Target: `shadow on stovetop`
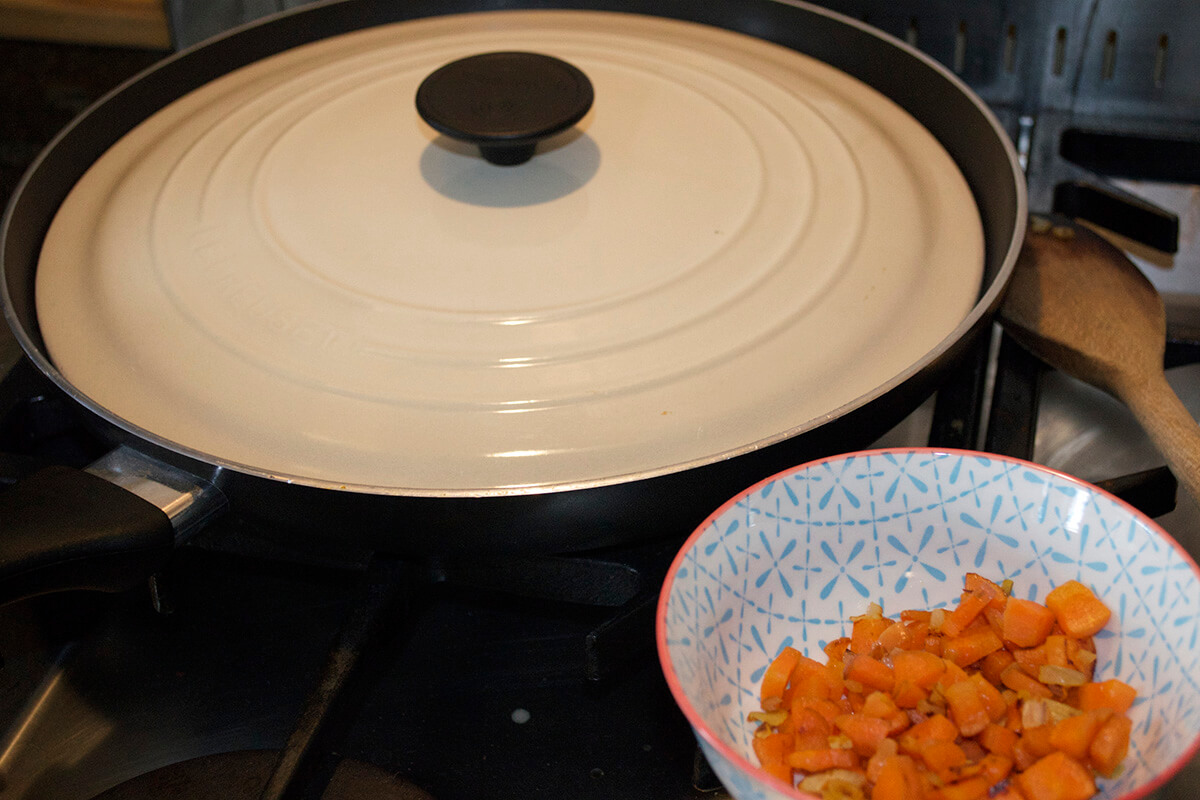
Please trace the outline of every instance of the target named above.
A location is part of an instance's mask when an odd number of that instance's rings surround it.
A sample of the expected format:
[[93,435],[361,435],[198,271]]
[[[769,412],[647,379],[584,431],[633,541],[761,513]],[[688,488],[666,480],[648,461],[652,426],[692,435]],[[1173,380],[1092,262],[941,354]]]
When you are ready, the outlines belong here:
[[[26,707],[3,709],[0,771],[7,783],[0,797],[24,800],[84,800],[144,772],[209,753],[278,748],[284,743],[344,614],[356,577],[344,571],[253,561],[214,552],[182,551],[171,573],[172,615],[155,614],[144,592],[101,598],[71,595],[0,611],[0,638],[13,656],[41,662],[41,685],[9,687],[30,700]],[[720,798],[721,792],[701,793],[693,788],[694,739],[670,697],[654,657],[650,629],[639,657],[602,681],[587,680],[584,639],[611,610],[501,596],[493,591],[438,585],[401,640],[388,649],[380,677],[346,738],[341,754],[403,776],[441,798],[618,798],[636,800]],[[33,655],[14,648],[24,626],[25,641],[43,640]],[[55,618],[67,627],[54,632]]]

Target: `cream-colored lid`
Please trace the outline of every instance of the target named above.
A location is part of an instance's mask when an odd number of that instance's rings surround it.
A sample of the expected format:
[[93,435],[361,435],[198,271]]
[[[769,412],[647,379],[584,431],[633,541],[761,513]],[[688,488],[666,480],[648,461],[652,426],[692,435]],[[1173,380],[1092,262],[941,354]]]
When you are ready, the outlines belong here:
[[[101,157],[71,192],[48,233],[37,272],[37,314],[52,358],[69,382],[121,419],[216,460],[303,481],[431,494],[490,494],[605,482],[707,460],[821,419],[900,374],[937,346],[966,317],[980,292],[984,239],[970,191],[950,157],[922,126],[878,92],[810,57],[740,34],[688,23],[614,13],[505,11],[410,21],[331,38],[244,67],[181,98],[133,130]],[[576,128],[543,144],[532,161],[518,167],[496,167],[424,125],[413,107],[416,88],[427,74],[455,58],[496,50],[528,50],[556,56],[581,68],[595,85],[595,106]]]

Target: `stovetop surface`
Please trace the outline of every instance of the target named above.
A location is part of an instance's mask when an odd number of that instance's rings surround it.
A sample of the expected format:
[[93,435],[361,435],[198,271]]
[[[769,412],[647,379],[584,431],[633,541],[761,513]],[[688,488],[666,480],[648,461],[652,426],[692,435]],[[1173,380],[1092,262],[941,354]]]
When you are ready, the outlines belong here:
[[[290,733],[362,579],[359,570],[296,558],[270,559],[222,549],[219,529],[202,545],[184,548],[157,587],[157,611],[148,590],[117,596],[70,594],[24,601],[0,610],[0,799],[84,800],[148,770],[211,753],[280,748]],[[626,602],[601,606],[556,602],[478,587],[432,583],[420,585],[411,612],[399,615],[341,754],[404,776],[444,798],[720,798],[726,795],[698,759],[690,732],[667,692],[652,649],[653,571]],[[0,41],[0,196],[8,197],[23,167],[56,130],[100,93],[162,54]],[[1034,460],[1092,481],[1158,466],[1162,462],[1128,412],[1115,401],[1062,375],[1048,375],[1043,383]],[[1159,520],[1195,558],[1200,554],[1200,509],[1182,494],[1177,509]],[[1200,364],[1173,368],[1168,375],[1194,414],[1200,415]],[[928,405],[880,443],[912,444],[928,431]],[[1181,798],[1200,789],[1200,764],[1192,763],[1156,797]],[[0,376],[20,360],[19,351],[5,330],[0,332]],[[1187,299],[1176,311],[1186,327],[1193,312]],[[657,542],[665,552],[679,543]]]
[[[90,798],[116,784],[165,765],[212,753],[279,748],[284,744],[354,593],[354,574],[189,550],[181,554],[171,573],[173,614],[156,615],[144,595],[113,598],[61,598],[6,611],[1,641],[11,642],[25,630],[44,630],[44,615],[91,618],[84,638],[68,637],[47,669],[45,682],[31,692],[37,707],[23,710],[28,723],[0,754],[0,771],[7,784],[0,797],[53,799]],[[344,755],[401,775],[443,798],[690,798],[715,795],[693,789],[694,744],[684,719],[675,709],[654,659],[649,625],[636,648],[645,650],[630,665],[603,681],[588,680],[584,638],[614,611],[554,604],[468,589],[435,586],[411,627],[400,620],[379,676],[346,740]]]

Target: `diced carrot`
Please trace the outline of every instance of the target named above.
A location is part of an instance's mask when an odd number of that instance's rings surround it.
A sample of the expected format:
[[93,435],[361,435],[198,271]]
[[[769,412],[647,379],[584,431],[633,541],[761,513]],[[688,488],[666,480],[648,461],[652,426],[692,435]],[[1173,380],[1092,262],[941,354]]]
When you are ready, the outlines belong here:
[[1085,711],[1098,708],[1109,708],[1119,713],[1124,713],[1129,710],[1136,698],[1136,690],[1131,686],[1117,679],[1109,679],[1104,681],[1084,684],[1078,688],[1077,701],[1078,707]]
[[892,624],[892,620],[884,617],[860,617],[852,624],[850,651],[858,655],[872,655],[878,644],[879,635]]
[[861,756],[868,757],[874,754],[882,741],[888,737],[888,723],[881,718],[867,716],[863,714],[853,714],[849,715],[841,715],[834,720],[836,727],[849,738],[853,746],[854,751]]
[[946,687],[943,691],[951,719],[964,737],[972,737],[983,731],[991,721],[991,716],[983,699],[976,681],[968,679]]
[[793,733],[795,740],[792,749],[818,749],[828,746],[828,738],[834,729],[832,723],[814,709],[809,707],[795,706],[792,710]]
[[1096,656],[1091,638],[1082,640],[1070,637],[1066,637],[1066,644],[1067,656],[1069,665],[1085,673],[1090,679],[1094,671]]
[[976,663],[991,653],[1003,648],[1004,644],[1000,637],[988,626],[947,639],[943,643],[943,657],[961,667],[966,667]]
[[989,785],[983,777],[970,777],[959,781],[945,784],[937,790],[935,797],[939,800],[984,800],[988,797]]
[[875,691],[866,696],[861,713],[868,716],[885,719],[896,713],[899,709],[891,695],[883,692]]
[[1095,635],[1106,625],[1111,615],[1111,611],[1088,587],[1077,581],[1071,580],[1057,586],[1047,594],[1045,602],[1047,608],[1054,614],[1059,626],[1066,635],[1081,639]]
[[963,592],[954,610],[946,614],[940,630],[943,635],[952,638],[959,636],[981,613],[988,604],[988,600],[981,596],[970,592]]
[[963,776],[974,774],[979,767],[978,762],[989,753],[978,743],[978,736],[971,738],[963,738],[959,743],[963,748],[971,765],[968,769],[963,771]]
[[887,692],[893,688],[895,678],[891,667],[870,656],[860,654],[855,656],[845,665],[845,679],[849,681],[855,681],[863,686]]
[[814,731],[794,734],[794,744],[791,750],[819,750],[829,748],[829,734],[823,735],[819,734]]
[[1008,649],[1000,649],[986,656],[978,665],[980,671],[989,682],[995,685],[1000,684],[1000,676],[1004,669],[1015,660],[1012,654]]
[[901,620],[897,620],[892,623],[880,633],[877,639],[877,645],[882,653],[887,653],[895,649],[900,648],[905,639],[905,633],[904,622]]
[[899,736],[898,740],[900,749],[908,753],[919,755],[928,744],[938,741],[947,741],[952,742],[958,737],[958,729],[948,717],[940,714],[934,714],[915,724]]
[[1110,708],[1094,709],[1093,710],[1064,719],[1056,723],[1051,731],[1050,740],[1051,745],[1084,764],[1088,762],[1090,744],[1103,723],[1114,713]]
[[1003,622],[1005,640],[1018,647],[1025,648],[1035,647],[1041,644],[1050,633],[1054,625],[1056,617],[1053,611],[1037,602],[1020,598],[1010,597],[1004,609]]
[[934,714],[912,727],[909,732],[921,739],[953,741],[958,736],[958,731],[948,717],[940,714]]
[[1008,708],[1007,704],[999,690],[980,673],[973,673],[969,679],[975,684],[989,716],[989,722],[997,721],[1005,718]]
[[824,748],[809,750],[795,750],[787,755],[787,762],[792,768],[809,773],[821,772],[832,769],[856,769],[859,765],[859,758],[852,750],[836,748]]
[[[796,733],[816,731],[827,737],[833,730],[832,718],[828,717],[812,704],[794,706],[792,710],[793,728]],[[841,711],[834,706],[836,711]]]
[[1123,714],[1114,714],[1101,725],[1091,742],[1088,750],[1089,762],[1095,771],[1105,777],[1113,777],[1128,752],[1132,727],[1132,720]]
[[1003,608],[995,608],[990,605],[984,609],[983,615],[991,628],[995,631],[997,635],[1003,638]]
[[889,739],[883,742],[873,755],[868,759],[865,768],[866,779],[872,784],[878,781],[886,760],[898,754],[898,746],[895,739]]
[[894,623],[882,632],[878,639],[878,644],[884,653],[896,650],[918,650],[923,648],[925,639],[929,632],[929,623],[925,621],[909,621],[901,620]]
[[905,755],[895,755],[885,760],[878,778],[872,789],[871,800],[918,800],[923,795],[915,761],[910,757]]
[[[979,615],[965,628],[964,628],[962,633],[965,633],[981,629],[992,627],[986,616],[987,606],[985,610]],[[999,635],[998,630],[996,635]]]
[[938,682],[943,687],[951,685],[960,681],[967,680],[969,677],[968,673],[960,666],[950,659],[943,656],[943,662],[945,667],[945,671]]
[[1015,648],[1010,651],[1012,654],[1015,662],[1020,665],[1027,674],[1036,677],[1040,670],[1040,667],[1046,665],[1046,652],[1041,646],[1029,648]]
[[892,695],[895,702],[901,709],[915,709],[925,700],[929,698],[929,691],[907,680],[897,680],[893,686]]
[[1022,793],[1015,782],[1011,781],[998,788],[990,796],[990,800],[1027,800]]
[[1001,754],[989,753],[977,761],[980,768],[979,775],[986,781],[989,788],[998,784],[1009,776],[1013,768],[1013,762],[1011,758]]
[[951,741],[933,741],[925,745],[919,754],[926,767],[937,776],[943,782],[950,782],[960,777],[956,771],[967,763],[967,757],[961,746]]
[[981,596],[988,601],[988,607],[1002,609],[1007,601],[1008,596],[999,585],[984,577],[975,573],[966,573],[964,581],[964,588],[968,591]]
[[761,768],[770,775],[790,785],[794,783],[794,778],[793,769],[785,762],[760,762]]
[[1050,665],[1071,668],[1068,660],[1066,643],[1070,640],[1062,634],[1051,634],[1041,644],[1030,648],[1019,648],[1011,651],[1015,659],[1029,675],[1037,676],[1042,666]]
[[1019,738],[1019,734],[1001,725],[992,723],[981,732],[977,738],[981,745],[990,753],[1006,757],[1011,759],[1013,754],[1013,748]]
[[757,756],[761,759],[782,762],[787,752],[791,750],[793,745],[793,737],[777,733],[770,733],[765,736],[755,736],[752,742],[753,748]]
[[1051,742],[1051,735],[1053,731],[1053,725],[1046,724],[1032,727],[1026,727],[1021,734],[1021,741],[1025,742],[1031,752],[1035,754],[1040,758],[1053,752],[1055,748]]
[[1050,689],[1036,679],[1026,673],[1018,664],[1014,663],[1002,672],[1001,681],[1005,686],[1019,693],[1024,691],[1031,696],[1038,697],[1051,698],[1053,694]]
[[830,661],[825,665],[824,676],[827,690],[829,694],[829,699],[836,700],[841,697],[845,690],[844,665],[843,661]]
[[763,737],[755,737],[752,741],[753,749],[763,769],[782,780],[791,782],[792,776],[791,768],[786,762],[786,754],[792,750],[793,741],[791,737],[776,732]]
[[844,706],[839,702],[827,699],[811,699],[802,703],[797,706],[793,706],[793,712],[798,707],[800,707],[811,710],[818,714],[825,719],[830,726],[832,726],[832,722],[835,717],[850,710],[848,704]]
[[922,650],[914,650],[892,654],[894,679],[898,682],[907,681],[924,689],[929,689],[939,681],[946,669],[945,661],[940,657]]
[[1060,634],[1052,634],[1047,636],[1041,647],[1045,654],[1045,663],[1051,665],[1065,667],[1070,667],[1067,654],[1067,636]]
[[[1017,703],[1010,703],[1008,712],[1005,719],[1002,723],[1005,727],[1019,734],[1023,731],[1023,724],[1020,706],[1019,699]],[[1018,693],[1007,690],[1012,697],[1017,698]]]
[[1027,800],[1086,800],[1096,793],[1096,786],[1091,774],[1087,768],[1064,753],[1056,751],[1044,757],[1017,776],[1015,780]]
[[1040,757],[1030,750],[1024,741],[1019,738],[1013,749],[1014,768],[1019,772],[1023,772],[1028,769],[1039,760]]
[[816,660],[802,655],[797,658],[793,669],[792,678],[794,689],[792,703],[796,703],[796,698],[817,699],[834,699],[841,695],[842,687],[839,680],[835,680],[835,676],[830,670],[827,664],[823,664]]
[[1053,728],[1052,724],[1033,727],[1028,727],[1023,730],[1014,748],[1013,754],[1014,762],[1018,770],[1025,770],[1035,762],[1056,750],[1049,741]]
[[913,724],[913,720],[905,710],[898,708],[895,713],[883,719],[889,724],[889,735],[894,737],[907,730]]
[[764,700],[769,697],[782,697],[797,663],[802,656],[799,651],[791,647],[784,647],[771,662],[768,666],[761,683],[761,696]]
[[852,640],[848,637],[841,637],[832,641],[825,645],[823,649],[828,661],[843,661],[845,656],[845,652],[849,647]]
[[929,623],[932,616],[932,611],[923,609],[909,609],[901,612],[900,619],[906,621],[921,621]]

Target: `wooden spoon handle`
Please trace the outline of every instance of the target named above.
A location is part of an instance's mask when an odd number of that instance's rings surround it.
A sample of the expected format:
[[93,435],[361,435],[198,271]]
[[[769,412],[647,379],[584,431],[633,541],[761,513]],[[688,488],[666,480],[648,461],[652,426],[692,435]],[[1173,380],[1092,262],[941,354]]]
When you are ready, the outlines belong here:
[[1162,373],[1151,373],[1136,383],[1128,383],[1120,387],[1118,393],[1121,399],[1127,404],[1164,457],[1181,485],[1196,501],[1200,503],[1200,427],[1171,387]]

